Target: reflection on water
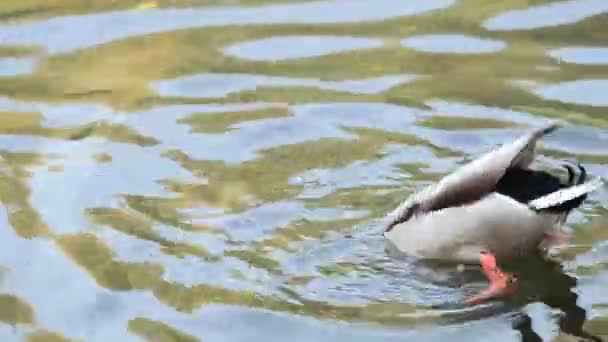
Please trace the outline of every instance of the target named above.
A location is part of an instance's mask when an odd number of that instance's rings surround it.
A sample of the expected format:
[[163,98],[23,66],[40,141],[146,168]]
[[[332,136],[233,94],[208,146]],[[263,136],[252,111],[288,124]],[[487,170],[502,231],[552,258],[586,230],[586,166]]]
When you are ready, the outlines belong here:
[[429,35],[415,36],[402,40],[403,45],[420,51],[434,53],[452,53],[456,54],[485,53],[492,53],[497,52],[505,48],[506,44],[500,41],[454,34],[437,34],[433,35]]
[[521,10],[515,10],[498,15],[490,19],[483,24],[488,30],[524,30],[568,24],[572,24],[589,17],[608,11],[608,3],[601,0],[567,0],[565,1],[558,1],[540,5]]
[[608,106],[608,98],[603,95],[603,91],[608,85],[608,80],[600,79],[583,79],[574,81],[544,86],[537,90],[537,93],[544,98],[557,101],[585,105],[596,106],[600,106],[604,107]]
[[[527,313],[522,314],[530,317],[534,327],[525,327],[526,318],[522,321],[515,320],[515,324],[525,324],[515,327],[523,329],[522,333],[534,341],[534,334],[546,340],[554,339],[560,332],[594,341],[602,341],[598,337],[588,332],[584,326],[587,315],[586,310],[577,303],[579,296],[576,292],[577,281],[575,277],[568,275],[556,261],[538,259],[526,260],[526,266],[520,270],[518,277],[522,277],[528,281],[521,288],[521,293],[529,300],[534,300],[538,303],[528,307]],[[548,310],[560,310],[560,315],[548,315]],[[559,326],[559,331],[555,331],[554,325]]]
[[566,229],[574,234],[567,245],[551,251],[552,259],[530,259],[508,265],[520,278],[521,290],[513,300],[466,308],[461,299],[486,285],[478,269],[457,270],[393,257],[386,252],[380,219],[413,191],[438,179],[466,160],[518,136],[527,128],[558,119],[565,126],[543,142],[539,166],[558,169],[563,159],[581,159],[592,176],[608,176],[608,122],[603,94],[608,76],[605,50],[607,2],[595,0],[481,2],[465,0],[402,1],[336,0],[290,2],[277,0],[108,2],[60,0],[52,6],[37,0],[29,2],[4,1],[0,5],[0,208],[0,337],[1,341],[254,341],[259,334],[265,340],[333,341],[343,339],[358,341],[481,340],[514,341],[606,339],[608,316],[608,255],[605,217],[608,193],[594,193],[581,209],[573,213]]
[[290,4],[283,4],[246,8],[222,7],[175,9],[153,9],[141,11],[114,11],[83,15],[59,17],[40,22],[0,26],[0,39],[4,44],[23,45],[42,45],[51,53],[63,53],[130,37],[174,30],[211,26],[266,24],[292,24],[296,23],[307,24],[340,23],[380,20],[416,14],[449,6],[455,0],[434,0],[412,2],[406,6],[399,0],[351,0],[347,2],[336,0],[321,0]]
[[340,81],[325,81],[307,78],[278,77],[250,74],[222,74],[217,73],[188,76],[177,79],[160,81],[154,83],[156,91],[162,96],[211,98],[216,97],[224,97],[231,94],[249,90],[253,91],[260,87],[316,87],[321,89],[363,94],[378,94],[400,84],[416,79],[416,75],[390,75],[374,78]]
[[20,75],[29,74],[33,71],[35,62],[33,59],[25,58],[0,58],[0,77],[15,76]]
[[239,43],[235,45],[229,46],[223,49],[223,53],[243,59],[259,61],[273,61],[285,59],[294,59],[320,56],[335,53],[345,52],[353,50],[376,48],[382,46],[383,42],[377,39],[333,36],[284,36],[280,37],[273,37],[255,41]]
[[608,47],[566,47],[563,48],[552,50],[549,54],[560,61],[570,63],[594,65],[601,65],[608,64]]

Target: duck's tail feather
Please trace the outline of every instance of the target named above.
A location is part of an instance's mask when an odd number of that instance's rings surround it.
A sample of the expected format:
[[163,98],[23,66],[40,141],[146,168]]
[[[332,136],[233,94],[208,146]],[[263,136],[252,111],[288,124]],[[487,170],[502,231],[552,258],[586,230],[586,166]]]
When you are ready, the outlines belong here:
[[[585,168],[579,163],[572,161],[566,160],[571,164],[563,164],[562,166],[566,169],[568,173],[568,177],[567,186],[571,186],[583,184],[587,177],[587,173]],[[578,179],[574,179],[577,175],[577,173],[572,166],[572,164],[576,166],[580,172],[578,175]]]
[[531,201],[527,204],[529,208],[536,211],[546,211],[567,212],[581,205],[589,193],[597,190],[606,184],[602,178],[596,178],[588,182],[583,183],[587,173],[583,171],[579,180],[579,184],[559,190]]
[[572,186],[575,185],[574,179],[575,175],[574,168],[571,166],[567,164],[564,164],[563,167],[567,170],[568,174],[568,179],[567,184],[568,186]]
[[[587,175],[587,173],[584,167],[580,164],[578,164],[579,169],[581,172],[579,176],[578,183],[576,184],[580,185],[583,184],[586,179]],[[601,178],[600,179],[601,181]]]

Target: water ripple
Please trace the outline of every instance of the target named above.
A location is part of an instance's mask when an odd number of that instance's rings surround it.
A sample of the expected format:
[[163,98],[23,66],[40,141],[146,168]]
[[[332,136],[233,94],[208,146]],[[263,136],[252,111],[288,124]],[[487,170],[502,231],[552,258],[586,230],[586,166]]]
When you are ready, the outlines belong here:
[[0,25],[0,40],[3,44],[20,45],[38,45],[46,47],[49,53],[64,53],[130,37],[191,28],[236,25],[273,24],[306,24],[343,23],[369,21],[377,21],[404,16],[413,15],[449,6],[456,0],[433,0],[409,3],[406,7],[400,0],[351,0],[347,1],[336,0],[332,1],[314,1],[301,3],[274,5],[246,8],[222,7],[213,8],[163,9],[151,9],[144,11],[119,11],[82,15],[76,15],[54,18],[41,22],[11,25]]
[[315,57],[361,49],[371,49],[383,46],[383,41],[379,39],[350,37],[344,36],[293,36],[286,36],[274,37],[251,41],[238,43],[221,49],[225,54],[247,60],[260,61],[273,61],[294,59]]
[[381,93],[395,86],[420,78],[418,75],[388,75],[364,79],[337,81],[326,81],[310,78],[297,78],[234,73],[230,74],[214,73],[185,76],[176,79],[157,81],[152,84],[160,96],[166,96],[202,98],[224,97],[230,94],[250,90],[254,90],[261,86],[280,87],[298,86],[315,87],[321,89],[347,92],[359,94],[376,94]]
[[227,107],[202,105],[190,106],[176,106],[160,107],[131,118],[126,122],[143,134],[157,137],[161,140],[164,148],[188,151],[190,157],[197,159],[220,160],[230,163],[236,163],[256,158],[259,151],[283,145],[300,143],[325,138],[355,139],[355,135],[343,129],[343,127],[354,127],[384,129],[396,132],[405,132],[409,123],[414,120],[413,115],[420,110],[407,107],[380,103],[327,103],[289,106],[289,110],[294,114],[288,117],[264,119],[240,123],[233,126],[237,129],[221,134],[189,134],[188,126],[175,124],[177,119],[186,117],[194,113],[207,113],[215,111],[225,112]]
[[0,306],[12,305],[0,315],[0,340],[116,341],[163,340],[203,341],[282,340],[474,340],[480,336],[501,341],[560,338],[566,334],[580,337],[605,330],[607,261],[606,191],[595,192],[569,218],[566,230],[574,235],[569,244],[553,251],[552,258],[531,258],[513,268],[522,284],[514,301],[497,301],[484,306],[462,307],[462,299],[488,285],[476,266],[438,265],[390,255],[382,236],[384,215],[409,195],[470,159],[551,120],[564,126],[543,140],[537,165],[553,171],[566,159],[582,160],[591,177],[608,175],[608,137],[602,92],[608,85],[604,14],[608,9],[604,0],[474,2],[449,0],[424,0],[202,1],[144,1],[134,7],[122,2],[76,4],[68,0],[58,0],[56,6],[40,7],[30,2],[5,1],[0,4],[0,43],[0,61],[0,241]]
[[527,30],[562,25],[572,24],[589,17],[608,11],[608,2],[601,0],[567,0],[541,5],[521,10],[516,10],[501,14],[487,20],[483,25],[486,29],[495,31],[506,30]]
[[0,58],[0,77],[15,76],[31,74],[35,67],[36,63],[35,59],[31,58]]
[[566,47],[562,48],[556,49],[549,51],[550,56],[562,62],[589,65],[604,65],[608,64],[608,48],[604,47]]
[[584,80],[579,80],[543,86],[536,90],[536,93],[544,98],[551,100],[569,103],[593,106],[597,106],[604,107],[608,106],[608,97],[604,96],[604,90],[608,85],[608,80],[600,79],[588,79]]
[[402,45],[424,52],[435,53],[471,54],[482,54],[499,52],[505,48],[507,44],[501,41],[490,39],[484,39],[465,35],[453,34],[430,34],[428,35],[415,36],[406,38],[401,41]]

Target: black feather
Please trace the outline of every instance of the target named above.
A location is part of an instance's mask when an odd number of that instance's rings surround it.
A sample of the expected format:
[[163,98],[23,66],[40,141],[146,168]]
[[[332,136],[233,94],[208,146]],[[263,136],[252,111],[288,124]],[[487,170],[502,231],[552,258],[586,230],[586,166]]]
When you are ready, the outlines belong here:
[[[545,171],[524,169],[515,167],[511,167],[506,170],[504,175],[497,184],[495,190],[496,192],[514,199],[519,202],[526,204],[533,200],[571,186],[574,184],[562,184],[559,178]],[[565,213],[580,206],[587,196],[586,194],[549,208],[543,209],[545,211],[557,213]],[[581,178],[579,178],[579,182],[586,177],[586,171],[579,165],[581,172]],[[572,183],[572,170],[567,167],[570,178],[568,183]]]

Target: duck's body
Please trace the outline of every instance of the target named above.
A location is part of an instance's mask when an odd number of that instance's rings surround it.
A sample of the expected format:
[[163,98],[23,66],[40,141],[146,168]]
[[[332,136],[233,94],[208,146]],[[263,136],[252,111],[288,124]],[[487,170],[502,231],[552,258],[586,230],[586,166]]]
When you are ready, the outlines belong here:
[[[527,207],[506,196],[493,192],[482,201],[476,201],[468,205],[448,208],[424,215],[402,224],[384,234],[394,250],[417,258],[464,263],[478,263],[480,252],[487,250],[491,251],[500,261],[513,257],[537,246],[544,238],[544,232],[551,230],[556,220],[553,215],[545,214],[536,214]],[[495,215],[498,210],[502,211],[502,215]]]
[[[497,268],[494,259],[507,260],[534,251],[544,239],[551,235],[557,224],[564,221],[571,210],[581,205],[588,193],[603,185],[600,178],[585,184],[586,171],[579,165],[581,172],[579,179],[575,182],[573,169],[567,166],[570,176],[568,182],[563,184],[560,179],[546,172],[528,169],[534,159],[536,141],[546,134],[556,129],[555,125],[541,129],[537,129],[510,144],[506,144],[461,167],[441,180],[438,184],[410,197],[396,211],[384,234],[393,250],[418,258],[463,263],[480,263],[495,288],[497,279],[501,279],[504,288],[508,277]],[[497,293],[485,293],[489,299]]]

